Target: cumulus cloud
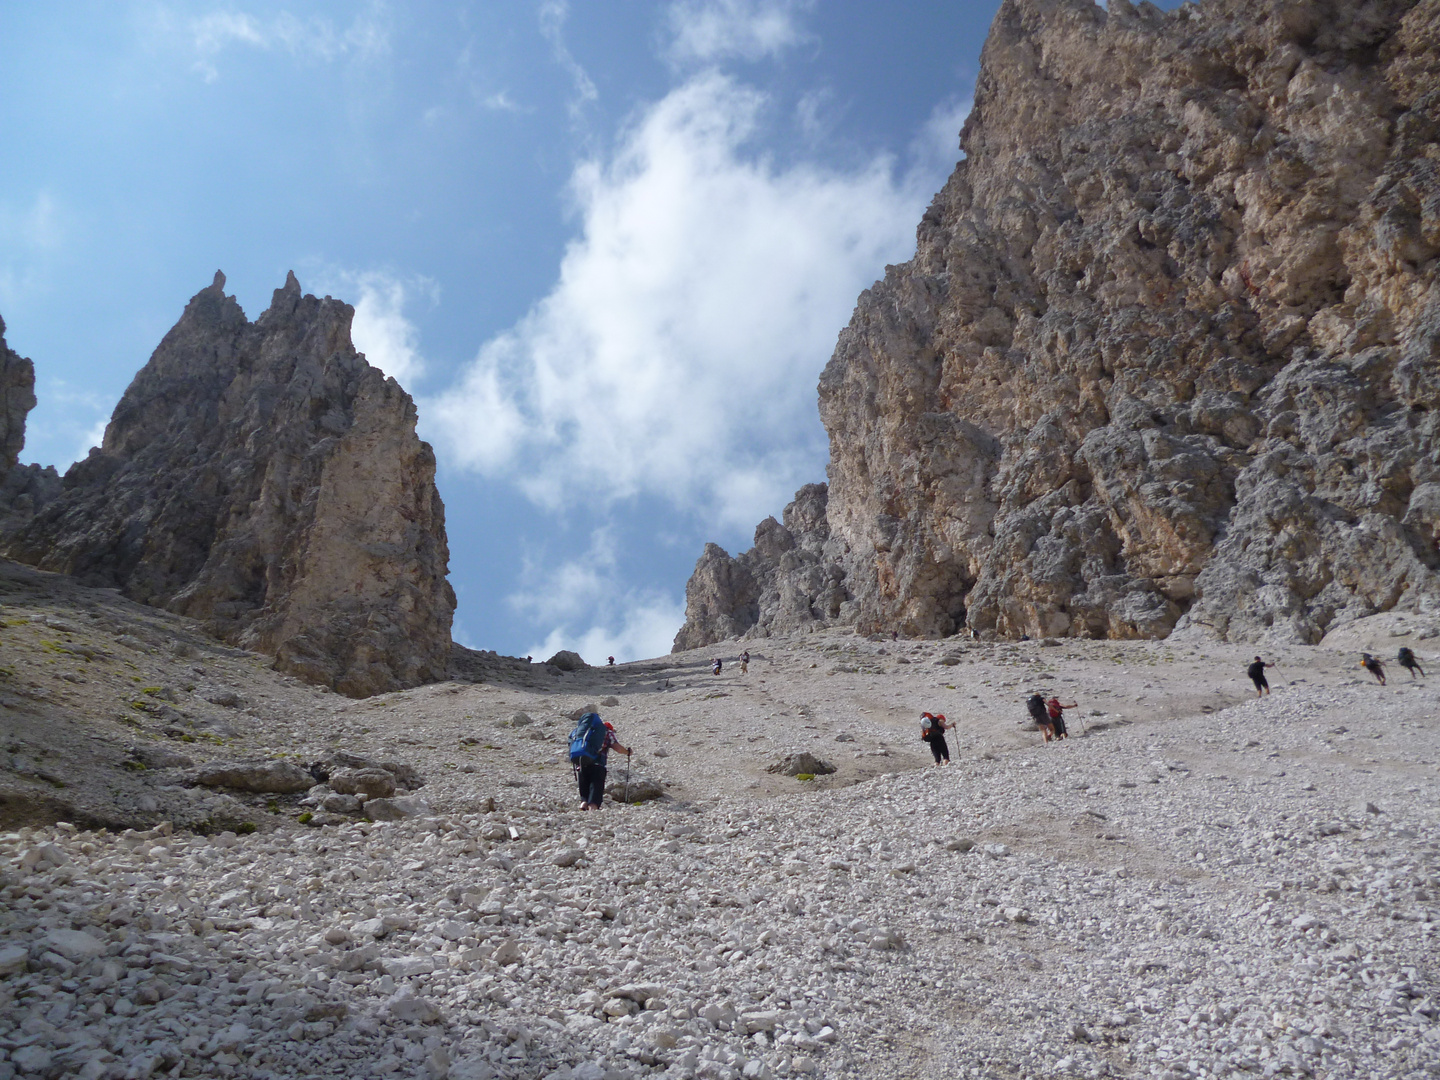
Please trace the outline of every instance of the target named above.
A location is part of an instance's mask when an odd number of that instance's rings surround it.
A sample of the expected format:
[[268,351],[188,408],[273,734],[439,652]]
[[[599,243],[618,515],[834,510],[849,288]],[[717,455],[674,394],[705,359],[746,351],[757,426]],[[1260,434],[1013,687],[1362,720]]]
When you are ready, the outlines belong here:
[[912,254],[914,226],[939,179],[928,171],[901,176],[886,156],[849,170],[802,164],[781,168],[749,147],[768,101],[763,95],[711,70],[686,82],[636,119],[610,158],[584,161],[571,180],[582,228],[564,255],[557,284],[515,327],[489,341],[453,388],[427,402],[421,413],[428,435],[451,464],[517,483],[537,504],[556,509],[582,503],[602,507],[634,496],[655,495],[713,525],[746,529],[820,473],[827,453],[815,406],[815,382],[859,294],[886,265]]
[[[526,559],[518,588],[506,601],[518,613],[553,627],[542,640],[525,649],[528,654],[544,659],[565,648],[576,652],[592,664],[602,663],[612,654],[621,662],[667,654],[684,616],[683,605],[659,591],[623,585],[616,557],[616,540],[612,530],[603,526],[592,533],[588,551],[582,556],[547,568],[534,554]],[[608,620],[600,613],[613,613]]]
[[776,56],[802,42],[806,36],[797,19],[798,14],[813,6],[811,0],[678,0],[666,11],[670,40],[667,54],[672,63],[713,63],[728,59],[753,61]]
[[382,5],[370,2],[343,28],[321,16],[300,17],[286,11],[264,18],[240,11],[223,10],[192,17],[178,17],[163,8],[158,16],[162,29],[181,35],[194,57],[193,66],[209,83],[219,78],[218,57],[228,49],[238,46],[262,51],[284,53],[294,57],[330,62],[343,58],[367,59],[389,52],[389,32]]

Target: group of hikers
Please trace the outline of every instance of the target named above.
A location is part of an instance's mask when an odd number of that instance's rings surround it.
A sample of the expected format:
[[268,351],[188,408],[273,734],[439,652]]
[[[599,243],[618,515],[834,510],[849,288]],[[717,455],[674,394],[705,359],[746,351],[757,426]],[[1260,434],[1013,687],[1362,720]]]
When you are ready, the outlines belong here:
[[[593,711],[581,715],[570,737],[570,756],[582,800],[581,809],[587,811],[601,809],[607,774],[608,756],[611,750],[631,756],[631,750],[620,743],[613,726]],[[1064,713],[1078,707],[1077,702],[1062,703],[1057,696],[1045,697],[1041,692],[1033,692],[1026,700],[1027,711],[1046,743],[1069,738]],[[928,744],[937,767],[950,764],[950,755],[945,733],[955,727],[943,713],[921,713],[921,739]],[[1271,692],[1265,670],[1276,665],[1256,655],[1247,668],[1247,674],[1255,686],[1257,698]],[[1401,646],[1396,659],[1414,678],[1425,674],[1412,650]],[[1364,652],[1360,664],[1383,686],[1386,681],[1384,664],[1372,654]],[[749,654],[747,650],[739,656],[742,675],[748,671]],[[712,660],[712,674],[719,675],[723,667],[722,658]]]
[[[1264,672],[1266,668],[1276,666],[1272,663],[1266,662],[1257,655],[1247,669],[1247,674],[1255,685],[1257,698],[1271,692]],[[1410,672],[1413,681],[1417,676],[1424,677],[1424,671],[1413,651],[1408,647],[1402,647],[1398,650],[1396,661]],[[1360,666],[1372,674],[1380,685],[1386,685],[1386,677],[1383,663],[1371,653],[1362,652]]]
[[[1407,647],[1402,647],[1398,650],[1397,662],[1409,671],[1413,681],[1416,676],[1424,677],[1424,671],[1411,649]],[[1386,684],[1386,678],[1383,664],[1370,653],[1362,653],[1361,666],[1373,675],[1381,686]]]
[[[1027,711],[1046,742],[1068,738],[1064,712],[1077,707],[1077,702],[1063,703],[1054,695],[1047,700],[1040,692],[1033,692],[1026,700]],[[955,726],[942,715],[925,712],[921,715],[921,739],[929,744],[936,766],[950,763],[949,751],[944,733]],[[1247,675],[1255,685],[1257,697],[1271,693],[1265,670],[1276,665],[1257,655],[1247,668]],[[1407,647],[1400,647],[1396,661],[1411,673],[1412,679],[1425,674],[1413,651]],[[1386,683],[1384,665],[1369,652],[1362,654],[1361,666],[1374,675],[1380,686]]]
[[[748,650],[744,650],[738,658],[742,675],[747,674],[750,657]],[[720,675],[723,668],[723,661],[721,657],[717,657],[712,660],[711,669],[712,675]]]
[[[1063,739],[1068,737],[1064,716],[1064,711],[1078,707],[1076,702],[1062,703],[1055,695],[1047,699],[1036,691],[1026,701],[1028,711],[1047,743],[1055,739]],[[955,725],[947,720],[943,713],[935,714],[924,712],[921,716],[921,739],[929,745],[936,767],[951,763],[945,732],[954,729]]]

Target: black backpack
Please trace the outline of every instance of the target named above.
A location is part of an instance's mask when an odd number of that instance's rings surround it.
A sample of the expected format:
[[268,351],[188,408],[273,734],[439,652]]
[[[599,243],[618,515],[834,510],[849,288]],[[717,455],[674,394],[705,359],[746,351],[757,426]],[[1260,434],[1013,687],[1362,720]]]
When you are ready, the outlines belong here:
[[1415,658],[1413,652],[1409,647],[1400,647],[1397,658],[1400,665],[1408,668],[1415,664]]
[[1027,706],[1029,713],[1036,722],[1045,725],[1051,723],[1043,696],[1037,693],[1032,695],[1027,701]]

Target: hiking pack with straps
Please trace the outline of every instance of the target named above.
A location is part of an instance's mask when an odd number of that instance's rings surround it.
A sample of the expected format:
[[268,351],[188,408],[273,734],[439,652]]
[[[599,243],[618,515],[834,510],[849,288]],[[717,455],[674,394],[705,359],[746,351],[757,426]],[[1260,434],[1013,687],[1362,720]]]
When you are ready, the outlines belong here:
[[945,718],[943,714],[933,715],[927,712],[922,714],[921,735],[922,741],[929,741],[937,735],[943,736]]
[[1398,661],[1402,666],[1409,667],[1415,662],[1415,658],[1411,649],[1407,647],[1400,647],[1398,654]]
[[579,766],[584,760],[599,761],[605,741],[606,729],[598,713],[591,712],[583,715],[570,735],[570,760],[573,766]]
[[1037,722],[1048,723],[1049,717],[1045,700],[1039,693],[1034,693],[1027,701],[1027,707],[1030,714]]

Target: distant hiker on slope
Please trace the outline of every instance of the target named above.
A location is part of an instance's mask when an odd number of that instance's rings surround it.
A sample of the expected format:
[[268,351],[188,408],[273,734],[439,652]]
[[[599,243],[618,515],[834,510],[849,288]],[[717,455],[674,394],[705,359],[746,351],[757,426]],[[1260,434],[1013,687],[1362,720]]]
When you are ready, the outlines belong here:
[[943,714],[934,715],[924,712],[921,721],[921,739],[929,744],[936,765],[950,764],[950,757],[944,731],[951,729],[955,726],[947,722]]
[[722,670],[722,659],[718,657],[712,661],[712,675],[719,675]]
[[750,655],[747,650],[740,655],[741,673],[743,675],[748,673],[748,664],[750,659]]
[[1033,692],[1026,702],[1028,713],[1044,736],[1044,742],[1050,742],[1054,735],[1054,729],[1048,713],[1043,695],[1038,692]]
[[1380,685],[1385,685],[1386,679],[1383,666],[1381,662],[1369,653],[1362,653],[1362,658],[1361,665],[1375,677]]
[[610,723],[603,721],[597,713],[590,712],[583,715],[570,735],[570,759],[575,772],[582,801],[581,811],[601,810],[606,777],[609,751],[613,749],[630,756],[632,751],[620,744]]
[[1264,662],[1260,656],[1256,656],[1247,669],[1248,676],[1255,685],[1257,692],[1257,698],[1271,692],[1264,672],[1267,667],[1276,666],[1271,663]]
[[1397,657],[1397,661],[1400,665],[1410,671],[1413,681],[1418,670],[1419,676],[1424,677],[1424,672],[1412,650],[1407,647],[1400,647]]
[[1077,703],[1062,704],[1057,697],[1051,697],[1046,704],[1047,713],[1057,739],[1064,739],[1068,737],[1063,716],[1063,710],[1077,708]]

